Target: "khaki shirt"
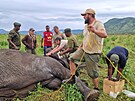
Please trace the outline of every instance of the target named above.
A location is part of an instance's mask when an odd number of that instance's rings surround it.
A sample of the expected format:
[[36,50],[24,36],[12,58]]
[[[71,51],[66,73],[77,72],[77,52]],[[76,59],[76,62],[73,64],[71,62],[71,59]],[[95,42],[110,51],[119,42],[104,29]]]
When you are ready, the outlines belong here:
[[74,35],[72,35],[66,39],[68,39],[68,46],[66,47],[71,48],[72,48],[72,49],[71,53],[77,50],[78,46],[78,44],[77,40]]
[[54,33],[53,38],[54,41],[57,37],[59,37],[66,40],[67,39],[65,35],[66,34],[61,33],[60,31],[58,34]]
[[[16,32],[14,29],[10,31],[8,35],[8,39],[11,40],[20,50],[21,45],[20,36],[19,32]],[[14,46],[11,46],[13,45],[9,43],[9,47],[10,49],[14,49]]]
[[[83,32],[84,37],[83,42],[83,50],[87,53],[91,54],[96,53],[101,53],[102,52],[103,42],[104,38],[99,37],[99,36],[94,33],[88,31],[88,25],[86,25]],[[101,30],[101,29],[105,30],[104,26],[101,22],[96,20],[96,22],[95,20],[92,24],[96,30]]]

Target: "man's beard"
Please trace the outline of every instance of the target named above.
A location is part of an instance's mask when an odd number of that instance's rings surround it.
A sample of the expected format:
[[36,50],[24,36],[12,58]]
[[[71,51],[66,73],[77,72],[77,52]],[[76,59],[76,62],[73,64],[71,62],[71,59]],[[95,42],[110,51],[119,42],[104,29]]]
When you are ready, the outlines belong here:
[[85,22],[83,23],[88,24],[90,23],[90,19],[85,19]]

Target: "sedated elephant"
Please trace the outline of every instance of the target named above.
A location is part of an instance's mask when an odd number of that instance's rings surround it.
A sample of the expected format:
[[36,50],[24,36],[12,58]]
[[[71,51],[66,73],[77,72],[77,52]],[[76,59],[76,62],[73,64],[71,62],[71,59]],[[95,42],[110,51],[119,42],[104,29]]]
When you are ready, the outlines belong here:
[[[35,89],[35,85],[40,82],[42,86],[44,86],[51,89],[58,89],[61,85],[62,81],[69,78],[71,76],[70,71],[61,64],[61,63],[54,59],[50,57],[43,57],[30,54],[29,54],[25,52],[21,52],[17,50],[4,49],[0,49],[0,101],[4,101],[7,99],[13,99],[11,98],[17,97],[22,98],[28,95],[29,91],[31,91]],[[93,101],[93,98],[97,98],[99,96],[99,92],[98,91],[89,89],[78,77],[74,77],[76,78],[75,80],[77,84],[78,87],[84,96],[85,100],[88,101]]]

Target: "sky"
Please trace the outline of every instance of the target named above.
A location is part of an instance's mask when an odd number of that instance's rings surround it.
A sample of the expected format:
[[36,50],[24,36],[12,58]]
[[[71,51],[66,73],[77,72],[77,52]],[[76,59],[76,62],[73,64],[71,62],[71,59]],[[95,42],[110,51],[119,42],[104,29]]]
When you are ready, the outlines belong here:
[[22,24],[21,29],[22,30],[29,30],[29,28],[33,27],[34,29],[38,31],[42,31],[45,30],[45,26],[48,25],[49,25],[51,29],[56,25],[61,29],[69,28],[74,29],[83,29],[84,27],[84,20],[82,16],[80,14],[86,10],[87,8],[91,8],[95,10],[96,12],[96,19],[99,20],[104,23],[110,19],[113,18],[114,18],[135,17],[135,0],[88,0],[0,0],[0,29],[11,30],[13,27],[13,23],[15,22],[19,22]]

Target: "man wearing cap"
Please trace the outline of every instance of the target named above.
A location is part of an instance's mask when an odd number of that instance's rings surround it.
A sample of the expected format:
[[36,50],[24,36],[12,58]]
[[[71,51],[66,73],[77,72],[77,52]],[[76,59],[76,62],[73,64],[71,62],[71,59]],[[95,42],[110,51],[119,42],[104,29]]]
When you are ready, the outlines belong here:
[[[119,46],[117,46],[113,48],[107,55],[108,59],[109,57],[110,61],[107,59],[106,60],[108,67],[108,79],[111,80],[113,74],[115,70],[116,69],[112,66],[114,65],[116,67],[118,64],[118,68],[119,72],[123,73],[122,72],[126,64],[128,57],[128,50],[126,48]],[[119,80],[120,79],[120,75],[117,71],[116,80]],[[112,63],[111,65],[110,60],[112,62]]]
[[51,48],[52,46],[52,38],[53,34],[50,30],[50,29],[49,25],[46,25],[46,31],[44,32],[43,33],[41,41],[41,49],[43,46],[43,39],[44,41],[44,56],[46,56],[46,50],[47,48]]
[[70,28],[66,28],[64,31],[64,32],[66,36],[68,41],[67,45],[67,49],[61,52],[59,55],[64,55],[68,53],[69,54],[70,54],[76,51],[78,47],[78,43],[76,38],[75,37],[71,32],[71,29]]
[[36,50],[37,44],[36,35],[34,33],[35,30],[32,28],[30,28],[28,34],[24,36],[24,39],[23,37],[22,42],[25,46],[26,53],[27,52],[32,54],[36,54],[35,48]]
[[90,8],[91,9],[87,9],[84,13],[80,14],[84,17],[85,23],[86,24],[84,28],[83,34],[84,36],[83,41],[79,48],[75,53],[71,54],[69,60],[70,58],[70,71],[72,75],[75,75],[76,65],[74,64],[81,64],[78,61],[82,58],[83,54],[84,53],[85,53],[83,59],[84,57],[84,59],[86,63],[86,69],[88,74],[92,79],[94,85],[94,89],[99,90],[98,87],[98,78],[99,76],[98,65],[97,65],[99,61],[102,50],[103,44],[103,38],[106,38],[107,36],[107,34],[105,30],[104,26],[100,21],[96,20],[95,15],[96,14],[94,10]]
[[8,39],[7,39],[9,43],[9,49],[12,49],[19,50],[21,46],[20,35],[18,31],[20,30],[21,24],[17,22],[16,23],[15,21],[13,30],[10,31],[8,35]]

